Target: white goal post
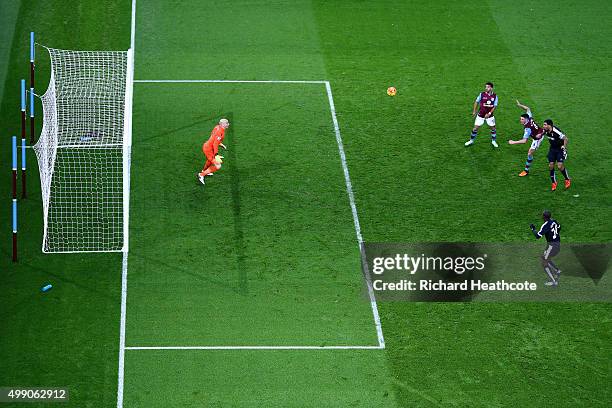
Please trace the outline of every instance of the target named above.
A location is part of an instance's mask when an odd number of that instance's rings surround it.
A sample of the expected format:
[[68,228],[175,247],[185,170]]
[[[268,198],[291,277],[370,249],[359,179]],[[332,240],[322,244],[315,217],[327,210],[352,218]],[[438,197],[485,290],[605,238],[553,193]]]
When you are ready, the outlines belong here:
[[45,48],[49,51],[51,62],[51,74],[48,89],[41,98],[43,106],[43,125],[41,135],[34,148],[38,160],[42,195],[44,230],[42,249],[46,253],[69,252],[116,252],[128,250],[129,181],[131,145],[131,128],[133,85],[133,51],[76,51]]

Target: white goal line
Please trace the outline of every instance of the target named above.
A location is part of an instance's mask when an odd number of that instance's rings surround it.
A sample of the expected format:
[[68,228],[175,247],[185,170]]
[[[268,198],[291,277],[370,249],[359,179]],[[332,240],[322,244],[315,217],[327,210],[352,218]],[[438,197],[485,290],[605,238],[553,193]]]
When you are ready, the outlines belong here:
[[376,349],[384,350],[384,346],[377,345],[373,346],[356,346],[347,345],[343,346],[154,346],[132,347],[125,347],[125,350],[355,350],[361,349],[365,350]]

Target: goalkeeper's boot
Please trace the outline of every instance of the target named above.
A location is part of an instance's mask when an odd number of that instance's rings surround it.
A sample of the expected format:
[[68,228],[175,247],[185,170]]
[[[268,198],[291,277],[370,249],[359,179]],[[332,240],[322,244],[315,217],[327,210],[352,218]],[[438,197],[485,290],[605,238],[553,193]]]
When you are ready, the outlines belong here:
[[206,174],[206,176],[212,176],[215,174],[213,173],[210,173]]
[[528,173],[530,172],[523,170],[520,174],[519,172],[519,177],[524,177],[530,174]]
[[558,286],[558,282],[553,280],[554,281],[547,281],[545,282],[545,286],[551,286],[555,287]]
[[470,146],[474,144],[474,139],[470,139],[470,140],[464,143],[464,146]]
[[491,143],[493,147],[497,148],[499,147],[497,142],[495,141],[497,140],[492,140]]
[[557,187],[558,182],[557,184],[557,182],[553,182],[551,187],[551,191],[555,191]]
[[571,179],[566,179],[564,183],[565,185],[565,189],[569,189],[571,185]]
[[201,184],[205,185],[205,183],[204,176],[203,176],[200,174],[198,174],[198,179],[201,183]]

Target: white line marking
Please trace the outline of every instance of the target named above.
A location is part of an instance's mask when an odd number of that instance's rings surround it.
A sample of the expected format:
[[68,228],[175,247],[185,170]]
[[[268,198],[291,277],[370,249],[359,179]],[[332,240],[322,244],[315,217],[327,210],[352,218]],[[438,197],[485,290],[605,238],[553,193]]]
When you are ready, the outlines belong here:
[[[125,363],[125,343],[126,321],[127,293],[128,254],[127,250],[123,252],[122,261],[122,277],[121,300],[120,335],[118,366],[118,377],[117,400],[117,408],[123,408],[124,381]],[[130,47],[132,54],[132,69],[133,69],[135,38],[136,10],[136,0],[132,0],[131,19],[131,26]],[[128,163],[127,170],[127,179],[128,197],[129,197],[130,175],[130,163]],[[129,151],[128,154],[131,154],[131,146],[128,146]],[[129,228],[124,229],[129,235]],[[133,79],[133,71],[131,74]],[[124,222],[128,222],[126,219]],[[129,206],[129,198],[128,199]]]
[[118,408],[123,408],[123,402],[124,378],[125,346],[125,337],[126,315],[127,287],[128,252],[123,252],[122,269],[122,280],[121,303],[120,337],[119,352],[118,375],[117,407]]
[[164,346],[158,346],[129,347],[125,347],[125,350],[324,350],[328,349],[335,350],[341,349],[345,350],[356,349],[384,349],[384,347],[378,346],[352,346],[349,345],[345,346]]
[[133,51],[134,50],[135,44],[135,36],[136,16],[136,0],[132,0],[131,21],[131,28],[130,47]]
[[342,140],[335,109],[331,88],[329,81],[325,81],[325,85],[328,97],[337,143],[345,178],[346,186],[353,217],[355,230],[361,256],[362,265],[364,272],[374,320],[376,328],[378,340],[380,348],[385,348],[385,343],[376,301],[372,286],[370,275],[365,254],[363,240],[351,182]]
[[271,83],[288,84],[324,84],[328,81],[295,80],[204,80],[206,79],[198,80],[173,80],[170,79],[166,80],[134,80],[135,83],[258,83],[267,84]]

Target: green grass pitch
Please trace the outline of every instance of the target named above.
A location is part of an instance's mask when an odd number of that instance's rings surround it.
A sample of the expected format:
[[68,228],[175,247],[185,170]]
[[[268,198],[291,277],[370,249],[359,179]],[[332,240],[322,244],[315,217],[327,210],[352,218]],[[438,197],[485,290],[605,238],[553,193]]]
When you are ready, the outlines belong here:
[[[125,350],[123,407],[606,407],[611,404],[612,310],[609,303],[377,303],[387,347],[380,350],[372,310],[364,292],[359,251],[325,84],[195,83],[139,83],[134,84],[133,136],[126,328],[125,346],[366,346],[372,349],[198,350]],[[330,81],[364,241],[369,242],[532,242],[526,224],[539,221],[541,210],[548,207],[563,225],[564,242],[601,243],[612,241],[612,149],[609,138],[612,84],[611,7],[604,1],[408,1],[288,0],[254,1],[138,0],[135,25],[135,79],[317,80]],[[39,181],[33,152],[28,150],[28,199],[19,201],[19,264],[10,262],[10,135],[19,135],[19,79],[28,77],[28,33],[35,30],[39,43],[63,49],[122,50],[131,46],[131,1],[102,1],[0,1],[0,211],[0,386],[70,388],[70,407],[117,407],[122,254],[42,255],[42,213]],[[573,190],[551,193],[544,148],[536,153],[531,176],[519,179],[528,146],[508,146],[507,142],[522,135],[515,98],[531,106],[537,119],[553,118],[570,138],[568,169],[574,180]],[[493,81],[501,102],[497,112],[499,150],[491,147],[486,125],[472,148],[464,148],[472,123],[471,104],[486,81]],[[220,116],[230,118],[224,167],[202,187],[194,177],[204,161],[200,146]],[[49,61],[38,48],[37,93],[42,93],[49,80]],[[384,92],[391,84],[399,90],[393,99]],[[55,287],[47,294],[38,291],[48,281]]]

